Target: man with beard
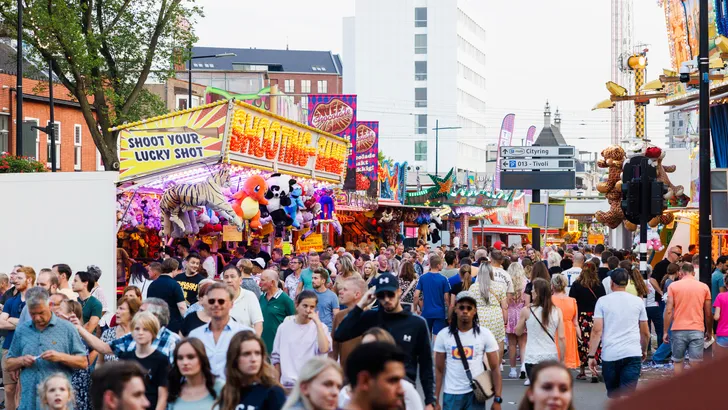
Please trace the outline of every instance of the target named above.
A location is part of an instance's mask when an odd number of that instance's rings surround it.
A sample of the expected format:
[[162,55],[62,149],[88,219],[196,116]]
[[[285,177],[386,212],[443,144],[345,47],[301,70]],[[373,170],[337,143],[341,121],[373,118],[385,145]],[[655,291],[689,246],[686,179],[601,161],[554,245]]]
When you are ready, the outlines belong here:
[[347,410],[400,409],[404,409],[404,391],[401,382],[405,377],[405,367],[406,355],[396,346],[383,342],[374,342],[360,345],[352,352],[347,361],[347,367],[346,375],[351,384],[352,394],[351,400],[347,406]]
[[[432,352],[429,331],[425,321],[403,308],[400,302],[402,292],[397,277],[389,272],[384,272],[374,279],[375,287],[369,289],[357,304],[347,315],[334,332],[334,340],[340,343],[360,336],[367,330],[373,327],[380,327],[388,331],[394,337],[396,344],[409,356],[406,365],[406,377],[414,384],[417,378],[417,369],[419,364],[419,374],[425,398],[426,410],[434,410],[437,401],[433,393],[433,373]],[[365,307],[371,304],[374,300],[378,301],[380,308],[376,310],[363,311]],[[348,373],[352,356],[347,362]]]

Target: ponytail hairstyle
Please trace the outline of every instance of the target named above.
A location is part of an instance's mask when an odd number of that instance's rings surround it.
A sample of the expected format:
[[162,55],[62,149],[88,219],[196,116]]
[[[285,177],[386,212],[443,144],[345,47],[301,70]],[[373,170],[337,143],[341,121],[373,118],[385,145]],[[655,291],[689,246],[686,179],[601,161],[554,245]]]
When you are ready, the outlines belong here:
[[490,263],[486,262],[481,262],[478,273],[478,280],[480,295],[487,306],[489,304],[491,283],[493,279],[493,271]]
[[471,285],[472,281],[471,274],[471,267],[468,263],[468,265],[462,265],[459,270],[459,274],[462,281],[462,288],[464,291],[469,289]]

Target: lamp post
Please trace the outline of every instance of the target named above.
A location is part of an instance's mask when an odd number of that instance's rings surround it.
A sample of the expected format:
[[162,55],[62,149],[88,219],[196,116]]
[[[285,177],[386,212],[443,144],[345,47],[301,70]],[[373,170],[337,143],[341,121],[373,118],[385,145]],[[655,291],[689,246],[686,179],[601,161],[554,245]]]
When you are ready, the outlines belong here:
[[23,155],[22,139],[23,103],[22,79],[23,77],[23,52],[22,45],[23,41],[22,37],[23,29],[23,0],[17,0],[17,61],[16,84],[16,153],[18,157]]
[[192,59],[214,58],[233,57],[238,56],[234,53],[222,53],[220,54],[207,55],[195,56],[190,56],[188,63],[188,108],[192,108]]
[[437,177],[438,171],[439,148],[439,130],[451,130],[460,129],[463,127],[439,127],[439,120],[440,119],[436,120],[436,127],[432,129],[436,131],[435,140],[436,145],[435,148],[435,174]]
[[700,0],[699,7],[699,137],[699,179],[700,183],[699,220],[699,276],[700,281],[709,285],[711,281],[712,239],[711,233],[710,162],[711,149],[710,124],[710,104],[709,53],[708,12],[708,0]]
[[47,134],[49,137],[50,143],[50,156],[49,160],[51,164],[51,172],[57,172],[57,156],[55,147],[56,143],[54,109],[53,79],[52,60],[48,59],[49,102],[49,122],[46,127],[32,126],[31,129],[36,129]]

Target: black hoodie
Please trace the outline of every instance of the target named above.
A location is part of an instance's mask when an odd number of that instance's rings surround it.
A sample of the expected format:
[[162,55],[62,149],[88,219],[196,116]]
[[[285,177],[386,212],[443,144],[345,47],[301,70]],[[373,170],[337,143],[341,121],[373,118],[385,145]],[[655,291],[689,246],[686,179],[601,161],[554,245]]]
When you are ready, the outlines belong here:
[[407,378],[414,384],[416,380],[418,363],[420,370],[420,378],[423,389],[426,404],[431,404],[435,402],[433,390],[434,382],[432,352],[430,341],[430,333],[424,319],[406,310],[396,313],[388,313],[378,310],[370,310],[365,312],[356,305],[347,315],[335,331],[334,338],[337,342],[343,342],[361,336],[364,332],[373,327],[380,327],[388,331],[393,337],[398,345],[409,357],[406,367]]

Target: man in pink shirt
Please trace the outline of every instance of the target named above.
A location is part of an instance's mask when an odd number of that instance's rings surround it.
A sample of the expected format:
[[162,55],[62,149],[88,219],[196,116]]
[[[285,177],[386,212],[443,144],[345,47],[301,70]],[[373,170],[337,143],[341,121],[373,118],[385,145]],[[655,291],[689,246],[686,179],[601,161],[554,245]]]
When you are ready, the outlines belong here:
[[687,351],[692,364],[703,361],[704,340],[712,338],[712,319],[710,290],[707,285],[700,282],[695,278],[695,272],[692,264],[684,264],[679,273],[679,280],[671,284],[668,290],[668,299],[664,314],[665,329],[672,325],[672,337],[666,332],[663,339],[665,343],[671,343],[675,374],[683,372],[685,355]]

